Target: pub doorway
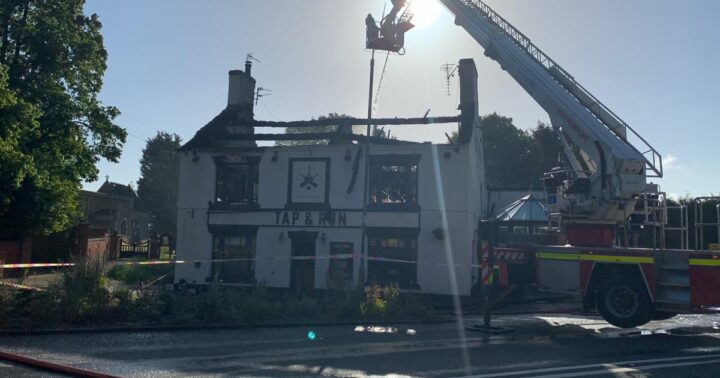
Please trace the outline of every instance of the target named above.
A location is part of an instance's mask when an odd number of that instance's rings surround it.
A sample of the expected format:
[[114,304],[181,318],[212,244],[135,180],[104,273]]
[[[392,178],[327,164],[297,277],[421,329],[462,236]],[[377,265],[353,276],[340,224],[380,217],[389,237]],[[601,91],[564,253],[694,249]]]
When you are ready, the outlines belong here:
[[315,261],[317,232],[298,231],[296,232],[289,232],[289,237],[291,240],[291,255],[293,259],[291,263],[290,282],[290,287],[294,292],[308,296],[313,295],[315,284]]

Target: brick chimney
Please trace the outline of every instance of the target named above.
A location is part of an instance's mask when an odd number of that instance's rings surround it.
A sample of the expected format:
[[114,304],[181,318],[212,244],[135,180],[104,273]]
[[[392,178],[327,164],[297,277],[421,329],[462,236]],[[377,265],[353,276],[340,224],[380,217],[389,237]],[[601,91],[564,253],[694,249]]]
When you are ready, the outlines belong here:
[[458,66],[460,85],[460,102],[459,109],[461,112],[461,117],[459,131],[459,143],[468,143],[472,137],[473,130],[479,122],[478,85],[478,73],[473,59],[460,59]]
[[251,62],[247,61],[245,67],[245,71],[239,70],[233,70],[229,71],[229,81],[228,106],[241,105],[249,105],[251,109],[253,105],[256,80],[251,75]]

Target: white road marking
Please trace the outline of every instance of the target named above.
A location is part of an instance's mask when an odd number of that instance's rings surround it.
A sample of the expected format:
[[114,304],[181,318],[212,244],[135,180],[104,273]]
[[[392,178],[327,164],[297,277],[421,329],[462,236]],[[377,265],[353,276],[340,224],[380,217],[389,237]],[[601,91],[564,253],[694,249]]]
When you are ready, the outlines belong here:
[[[485,374],[468,376],[468,378],[488,378],[527,375],[538,375],[544,373],[548,373],[595,368],[614,368],[621,369],[623,365],[633,365],[677,361],[707,360],[708,359],[720,358],[720,354],[711,354],[713,355],[689,356],[664,358],[626,361],[603,363],[579,365],[549,368],[515,371],[489,374]],[[712,363],[714,362],[701,361],[699,362],[692,362],[693,364],[706,363]],[[575,372],[567,376],[573,376],[583,373]],[[643,365],[646,366],[662,366],[660,365]],[[720,360],[711,360],[714,361],[720,361]],[[678,361],[678,364],[683,363]]]

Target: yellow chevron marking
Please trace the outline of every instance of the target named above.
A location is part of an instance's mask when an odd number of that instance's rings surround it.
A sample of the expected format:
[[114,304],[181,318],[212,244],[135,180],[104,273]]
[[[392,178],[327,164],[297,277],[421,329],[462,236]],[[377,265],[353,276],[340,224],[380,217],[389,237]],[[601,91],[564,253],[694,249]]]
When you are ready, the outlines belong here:
[[689,263],[690,265],[701,266],[720,266],[720,259],[689,259]]
[[559,253],[543,252],[539,252],[535,254],[538,259],[549,260],[581,261],[607,262],[612,263],[625,263],[648,264],[654,263],[654,257],[636,256],[620,256],[604,255],[582,254]]

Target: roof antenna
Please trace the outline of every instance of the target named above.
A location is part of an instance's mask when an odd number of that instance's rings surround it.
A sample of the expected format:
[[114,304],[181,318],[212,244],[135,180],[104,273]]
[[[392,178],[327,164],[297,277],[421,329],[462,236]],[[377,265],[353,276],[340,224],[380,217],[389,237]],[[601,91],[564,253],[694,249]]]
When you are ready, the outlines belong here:
[[245,67],[245,72],[248,76],[252,76],[251,75],[252,62],[254,61],[259,63],[260,61],[253,56],[253,52],[249,52],[246,56]]
[[255,105],[258,105],[259,99],[266,96],[272,95],[272,90],[261,87],[258,87],[255,93]]
[[441,66],[441,70],[445,73],[446,83],[446,87],[447,95],[450,96],[451,94],[451,90],[450,81],[455,75],[457,71],[459,65],[447,63]]

